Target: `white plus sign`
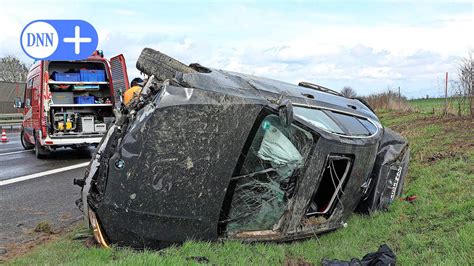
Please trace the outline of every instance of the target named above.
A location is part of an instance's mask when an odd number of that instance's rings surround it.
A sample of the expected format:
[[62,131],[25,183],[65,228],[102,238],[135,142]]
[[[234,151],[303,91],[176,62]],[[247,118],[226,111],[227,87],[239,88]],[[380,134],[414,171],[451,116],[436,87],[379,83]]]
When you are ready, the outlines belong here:
[[80,52],[80,43],[89,43],[92,41],[91,38],[81,38],[80,35],[80,28],[79,26],[75,26],[75,36],[72,38],[63,38],[63,41],[67,43],[74,43],[75,45],[75,54],[79,54]]

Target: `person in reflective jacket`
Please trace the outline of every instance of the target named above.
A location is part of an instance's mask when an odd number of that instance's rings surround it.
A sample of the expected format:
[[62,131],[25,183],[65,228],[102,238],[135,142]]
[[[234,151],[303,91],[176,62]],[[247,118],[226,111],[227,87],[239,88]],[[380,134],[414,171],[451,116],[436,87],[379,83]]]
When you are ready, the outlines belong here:
[[134,78],[131,82],[131,87],[126,91],[125,92],[123,96],[123,100],[125,105],[128,105],[130,102],[134,97],[138,97],[141,91],[143,85],[143,81],[142,79],[137,77],[138,78]]

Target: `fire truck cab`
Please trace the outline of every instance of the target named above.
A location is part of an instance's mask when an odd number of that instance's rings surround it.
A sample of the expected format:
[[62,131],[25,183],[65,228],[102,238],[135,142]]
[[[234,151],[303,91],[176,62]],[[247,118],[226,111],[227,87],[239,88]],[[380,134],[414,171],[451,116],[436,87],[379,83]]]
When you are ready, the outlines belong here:
[[128,79],[123,55],[116,56],[108,60],[103,57],[102,51],[95,51],[88,59],[77,61],[38,61],[33,64],[28,73],[25,88],[23,99],[17,97],[14,107],[23,108],[24,117],[21,128],[21,142],[24,149],[35,149],[35,153],[38,158],[42,158],[46,156],[53,150],[60,147],[67,147],[78,148],[98,144],[107,130],[114,120],[113,108],[120,103],[120,92],[128,89]]

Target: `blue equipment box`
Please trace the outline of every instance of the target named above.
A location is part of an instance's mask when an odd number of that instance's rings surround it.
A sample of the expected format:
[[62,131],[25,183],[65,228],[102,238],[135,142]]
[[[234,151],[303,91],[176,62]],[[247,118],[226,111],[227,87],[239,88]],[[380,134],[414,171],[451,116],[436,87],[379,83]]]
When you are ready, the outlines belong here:
[[80,80],[86,82],[102,82],[106,81],[105,78],[105,72],[104,70],[96,69],[92,69],[88,70],[84,69],[81,69],[80,72]]
[[80,75],[79,73],[62,73],[54,72],[52,78],[56,81],[64,81],[73,82],[80,81],[81,76]]
[[74,98],[74,103],[77,104],[93,104],[95,103],[94,96],[77,96],[75,97]]

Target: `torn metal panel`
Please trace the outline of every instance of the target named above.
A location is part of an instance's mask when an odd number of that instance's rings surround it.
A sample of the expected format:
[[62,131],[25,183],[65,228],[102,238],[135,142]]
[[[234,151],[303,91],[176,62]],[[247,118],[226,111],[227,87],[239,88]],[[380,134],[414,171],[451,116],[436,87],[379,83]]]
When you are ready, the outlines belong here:
[[309,163],[309,168],[299,180],[295,197],[290,203],[289,207],[290,213],[283,217],[285,221],[281,223],[283,232],[290,233],[294,233],[311,230],[315,231],[324,230],[327,224],[318,224],[314,225],[309,228],[305,228],[302,224],[306,218],[306,214],[313,198],[321,182],[325,167],[327,163],[328,156],[333,155],[348,155],[353,156],[353,162],[343,192],[331,216],[326,222],[333,225],[330,227],[340,227],[352,213],[356,207],[359,200],[362,195],[360,186],[371,171],[374,163],[376,150],[378,143],[374,141],[365,145],[350,145],[338,143],[334,141],[319,138]]
[[408,147],[408,142],[398,134],[386,127],[378,151],[373,169],[371,174],[365,183],[364,199],[360,203],[357,209],[358,212],[367,213],[371,213],[378,210],[385,210],[393,201],[397,197],[401,194],[405,177],[407,173],[410,154]]
[[145,49],[136,65],[142,72],[152,75],[137,101],[124,108],[116,110],[116,123],[100,146],[84,181],[76,183],[85,185],[82,192],[85,215],[95,214],[87,220],[96,227],[103,243],[143,248],[161,248],[191,239],[200,240],[237,239],[244,241],[287,241],[305,238],[341,227],[355,209],[365,204],[375,210],[389,204],[401,189],[408,159],[406,142],[387,129],[383,129],[376,115],[363,103],[321,90],[243,74],[212,69],[198,65],[187,66],[151,49]]

